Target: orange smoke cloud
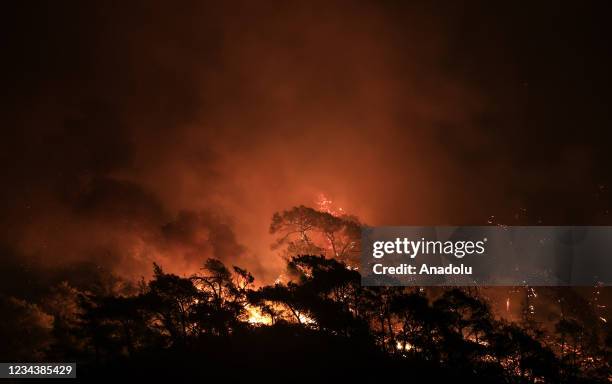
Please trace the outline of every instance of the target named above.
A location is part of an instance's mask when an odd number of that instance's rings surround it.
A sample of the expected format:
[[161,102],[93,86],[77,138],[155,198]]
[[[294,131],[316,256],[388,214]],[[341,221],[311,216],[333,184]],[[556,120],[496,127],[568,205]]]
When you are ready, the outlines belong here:
[[[181,8],[147,2],[126,4],[120,10],[102,4],[68,12],[89,15],[85,22],[66,21],[62,8],[41,9],[31,34],[24,32],[22,46],[31,47],[13,67],[22,69],[41,63],[29,76],[14,79],[15,90],[8,123],[13,126],[4,143],[6,189],[2,193],[2,243],[23,258],[49,266],[88,260],[130,277],[148,274],[154,260],[170,271],[190,274],[209,256],[250,268],[260,280],[271,281],[282,271],[283,261],[270,250],[269,220],[274,212],[300,204],[313,205],[319,193],[325,193],[339,206],[369,224],[465,224],[483,222],[492,214],[509,217],[529,200],[519,182],[526,179],[532,188],[563,186],[568,191],[586,180],[578,175],[568,183],[552,180],[569,168],[576,175],[590,167],[591,155],[570,145],[555,165],[515,171],[516,152],[499,143],[522,144],[522,139],[496,126],[513,127],[522,112],[521,91],[505,85],[505,77],[514,79],[514,67],[502,57],[492,62],[498,74],[474,73],[460,58],[458,36],[470,22],[453,7],[437,11],[426,6],[377,3],[263,4],[255,2],[224,4],[193,3]],[[482,47],[489,61],[489,42],[476,39],[474,47]],[[494,84],[484,90],[479,76]]]

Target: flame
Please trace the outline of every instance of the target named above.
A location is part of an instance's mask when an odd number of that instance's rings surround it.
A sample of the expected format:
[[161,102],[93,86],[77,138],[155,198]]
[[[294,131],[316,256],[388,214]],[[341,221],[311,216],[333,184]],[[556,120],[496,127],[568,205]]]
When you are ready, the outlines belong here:
[[340,216],[345,215],[345,210],[341,207],[335,208],[332,200],[327,197],[324,193],[319,193],[315,202],[317,207],[319,211],[328,213],[334,216]]
[[263,314],[259,308],[250,305],[246,305],[246,310],[248,314],[247,322],[250,324],[263,325],[271,325],[272,321],[270,317]]
[[307,325],[316,324],[315,320],[308,316],[302,313],[301,312],[298,316],[302,324]]
[[[246,321],[250,324],[257,325],[272,325],[273,323],[272,319],[270,316],[263,313],[260,308],[246,304],[247,317]],[[309,325],[316,324],[315,320],[303,313],[298,313],[297,316],[299,318],[299,322],[304,325]],[[295,322],[295,317],[291,320]],[[276,304],[275,307],[280,308]]]
[[404,344],[398,341],[397,343],[396,341],[396,349],[398,350],[402,350],[409,351],[414,349],[414,346],[411,344],[407,342]]

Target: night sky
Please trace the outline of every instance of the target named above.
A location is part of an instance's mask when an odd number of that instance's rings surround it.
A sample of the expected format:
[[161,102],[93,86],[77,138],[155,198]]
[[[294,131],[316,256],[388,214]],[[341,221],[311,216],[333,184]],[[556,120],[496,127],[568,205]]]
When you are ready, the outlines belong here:
[[2,289],[14,289],[31,268],[75,273],[80,268],[104,268],[128,278],[150,275],[153,260],[179,274],[195,272],[204,258],[212,256],[249,268],[259,280],[271,281],[280,273],[284,261],[270,249],[269,223],[273,213],[300,204],[315,206],[321,195],[371,225],[515,224],[610,224],[612,174],[610,93],[612,60],[610,11],[606,2],[405,2],[401,1],[301,2],[121,2],[43,1],[3,3],[0,23],[2,94],[0,241]]

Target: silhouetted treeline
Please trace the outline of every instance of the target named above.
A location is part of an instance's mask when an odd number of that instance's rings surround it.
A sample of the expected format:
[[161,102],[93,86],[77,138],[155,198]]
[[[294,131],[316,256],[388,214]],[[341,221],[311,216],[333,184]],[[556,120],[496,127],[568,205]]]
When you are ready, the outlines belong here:
[[611,330],[602,329],[595,341],[577,320],[563,318],[558,322],[555,334],[548,334],[529,322],[518,324],[495,319],[489,306],[474,290],[445,289],[434,295],[418,288],[362,287],[358,271],[336,260],[318,256],[305,255],[290,258],[287,265],[292,281],[255,288],[252,274],[236,266],[229,270],[220,260],[207,259],[200,273],[187,278],[164,272],[160,266],[154,265],[154,276],[130,294],[96,294],[65,289],[57,295],[64,300],[65,313],[56,313],[53,322],[53,340],[44,351],[44,360],[78,361],[80,378],[105,380],[119,376],[143,379],[163,379],[185,381],[220,379],[243,382],[257,379],[269,381],[290,381],[311,378],[325,381],[396,377],[411,381],[449,379],[474,382],[524,383],[537,382],[553,383],[604,382],[609,381],[612,344]]

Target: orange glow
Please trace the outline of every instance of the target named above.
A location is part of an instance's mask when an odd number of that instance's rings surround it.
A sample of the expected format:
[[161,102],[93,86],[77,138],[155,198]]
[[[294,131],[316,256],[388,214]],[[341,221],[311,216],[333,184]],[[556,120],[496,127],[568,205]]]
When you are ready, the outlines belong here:
[[248,315],[247,322],[251,324],[262,325],[271,325],[272,321],[270,317],[262,313],[260,309],[247,304],[246,308]]

